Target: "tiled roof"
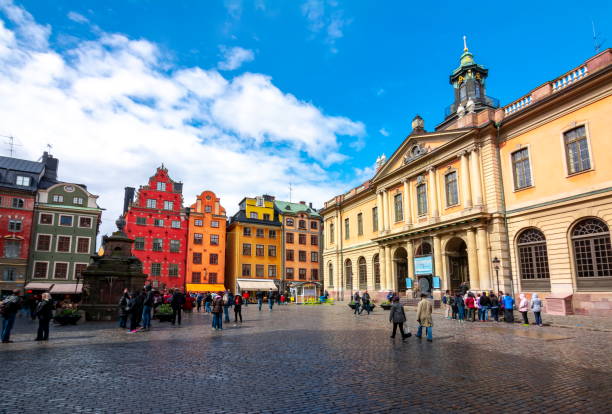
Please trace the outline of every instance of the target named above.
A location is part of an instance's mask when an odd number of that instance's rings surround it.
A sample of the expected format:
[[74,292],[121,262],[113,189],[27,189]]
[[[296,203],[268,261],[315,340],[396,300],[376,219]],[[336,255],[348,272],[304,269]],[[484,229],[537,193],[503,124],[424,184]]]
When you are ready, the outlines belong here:
[[0,168],[16,171],[20,171],[38,174],[42,172],[44,167],[44,163],[26,160],[19,159],[8,157],[0,156]]
[[321,218],[320,214],[314,209],[305,204],[288,202],[284,201],[274,201],[275,207],[280,214],[290,214],[305,213],[312,217]]

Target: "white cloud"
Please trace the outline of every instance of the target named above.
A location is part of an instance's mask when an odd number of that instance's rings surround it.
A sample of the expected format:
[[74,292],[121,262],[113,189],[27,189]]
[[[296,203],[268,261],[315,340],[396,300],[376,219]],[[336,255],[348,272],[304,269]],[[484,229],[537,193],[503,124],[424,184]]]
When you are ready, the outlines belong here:
[[67,14],[68,19],[77,23],[79,23],[84,24],[89,22],[89,19],[77,12],[71,11]]
[[388,137],[390,134],[384,127],[379,130],[379,132],[380,134],[386,137]]
[[320,33],[324,33],[324,42],[329,45],[331,53],[337,53],[336,41],[344,36],[344,28],[353,21],[344,17],[344,12],[337,9],[338,3],[334,1],[314,0],[306,0],[302,5],[301,10],[308,22],[308,28],[315,36]]
[[221,51],[223,54],[224,60],[218,63],[218,68],[222,70],[234,70],[240,67],[243,63],[253,61],[254,59],[254,55],[253,51],[239,47],[228,48],[224,46],[221,46]]
[[238,202],[243,196],[270,193],[286,199],[288,183],[292,182],[295,198],[311,201],[318,206],[351,184],[332,181],[321,166],[345,159],[341,146],[363,138],[365,125],[340,116],[329,116],[319,108],[277,88],[268,76],[250,73],[227,79],[214,69],[198,68],[176,68],[155,44],[145,39],[134,40],[124,35],[100,32],[95,40],[77,41],[59,51],[48,45],[51,27],[38,25],[29,13],[6,0],[0,0],[0,12],[11,19],[10,29],[0,18],[0,112],[2,116],[2,130],[17,137],[23,144],[18,155],[26,159],[38,159],[48,143],[53,144],[53,154],[60,159],[60,176],[61,180],[85,183],[92,192],[100,195],[99,202],[105,209],[102,233],[111,232],[115,218],[122,212],[123,187],[143,185],[162,162],[167,166],[173,179],[183,181],[185,204],[190,205],[196,194],[207,188],[217,192],[229,214],[236,211]]
[[225,6],[228,13],[232,18],[237,20],[241,18],[242,13],[243,9],[242,0],[224,0],[224,6]]

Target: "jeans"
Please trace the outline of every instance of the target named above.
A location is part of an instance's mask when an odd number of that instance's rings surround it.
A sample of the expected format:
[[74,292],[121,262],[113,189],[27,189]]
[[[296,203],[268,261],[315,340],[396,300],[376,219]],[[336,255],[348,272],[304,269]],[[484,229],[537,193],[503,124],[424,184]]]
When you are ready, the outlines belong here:
[[143,329],[149,329],[151,325],[151,315],[152,307],[147,305],[146,304],[143,308],[142,319],[143,325]]
[[229,306],[224,306],[223,309],[224,317],[224,321],[226,322],[230,322],[229,313]]
[[475,319],[475,308],[468,308],[468,312],[467,319],[472,321],[472,323]]
[[359,303],[355,303],[354,314],[357,314],[361,312],[359,312],[360,310],[360,305]]
[[262,299],[258,299],[258,310],[261,311],[262,309],[263,300]]
[[236,306],[234,309],[235,318],[234,322],[237,322],[239,318],[241,323],[242,323],[242,320],[241,307]]
[[[426,332],[427,338],[428,340],[432,340],[432,331],[433,327],[424,327],[426,328]],[[422,330],[423,326],[419,325],[416,335],[417,338],[420,338],[422,335]]]
[[49,334],[49,326],[51,319],[47,318],[43,319],[39,319],[39,323],[37,335],[36,340],[48,340]]
[[200,312],[202,303],[201,301],[197,301],[197,312]]
[[488,319],[488,311],[489,307],[487,306],[482,306],[481,309],[481,320],[483,321],[487,321]]
[[492,316],[497,323],[499,320],[499,309],[497,307],[493,307],[492,306],[491,311]]
[[460,321],[463,321],[465,318],[465,308],[463,307],[458,307],[458,317]]
[[178,324],[180,327],[181,323],[181,309],[179,308],[177,309],[173,309],[173,316],[172,325],[174,325],[177,321],[178,318]]
[[127,321],[128,315],[126,314],[122,315],[120,315],[119,320],[119,327],[122,328],[126,328],[127,326]]
[[2,342],[5,342],[10,340],[10,333],[13,327],[15,320],[16,316],[16,312],[12,314],[7,316],[3,316],[2,330],[1,337]]
[[370,307],[369,303],[365,303],[367,304],[363,304],[361,310],[359,312],[360,315],[364,310],[368,313],[369,316],[370,312]]
[[211,302],[205,302],[205,312],[210,313],[211,311]]
[[541,312],[534,312],[535,320],[536,325],[542,325],[542,323]]
[[222,315],[219,311],[219,313],[213,313],[212,327],[215,329],[222,329]]
[[274,303],[274,300],[270,299],[268,299],[269,309],[271,311],[272,311]]

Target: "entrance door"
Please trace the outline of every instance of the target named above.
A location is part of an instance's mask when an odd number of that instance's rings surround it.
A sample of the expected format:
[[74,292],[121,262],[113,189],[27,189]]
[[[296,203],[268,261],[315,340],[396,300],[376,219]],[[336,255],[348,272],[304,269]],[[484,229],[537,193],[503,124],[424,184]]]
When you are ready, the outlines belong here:
[[451,292],[458,291],[462,283],[469,281],[468,268],[468,264],[467,257],[461,256],[450,256],[450,288]]

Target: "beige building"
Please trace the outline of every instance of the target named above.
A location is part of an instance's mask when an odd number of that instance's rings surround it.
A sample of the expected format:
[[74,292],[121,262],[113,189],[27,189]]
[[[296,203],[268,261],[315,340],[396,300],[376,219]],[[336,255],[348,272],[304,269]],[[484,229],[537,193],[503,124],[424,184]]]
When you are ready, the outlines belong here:
[[[388,159],[379,158],[376,175],[364,184],[326,202],[322,211],[326,235],[323,254],[325,288],[338,297],[347,299],[352,291],[369,289],[383,296],[389,289],[410,296],[423,291],[438,297],[445,289],[456,290],[465,283],[473,290],[541,291],[544,296],[567,296],[578,313],[601,307],[612,297],[609,281],[612,257],[608,227],[611,223],[612,167],[602,160],[610,154],[612,50],[608,49],[580,66],[502,108],[484,92],[488,70],[475,63],[472,54],[465,48],[458,68],[449,76],[456,97],[444,121],[432,132],[426,132],[420,116],[413,120],[411,133]],[[541,242],[535,232],[524,233],[526,228],[541,229],[549,245],[550,255],[542,254]],[[584,226],[597,230],[592,239],[581,234],[572,240],[572,231],[581,233]],[[546,255],[548,280],[539,276]],[[581,236],[592,241],[579,243]],[[578,257],[572,249],[582,249]],[[583,217],[590,220],[579,226]]]

